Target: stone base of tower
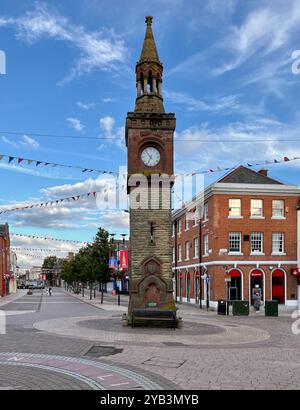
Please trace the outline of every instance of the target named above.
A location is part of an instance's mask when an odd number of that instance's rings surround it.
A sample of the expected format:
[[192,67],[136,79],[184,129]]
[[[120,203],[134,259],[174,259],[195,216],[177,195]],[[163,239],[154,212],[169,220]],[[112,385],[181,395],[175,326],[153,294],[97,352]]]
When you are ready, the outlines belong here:
[[135,280],[131,281],[129,293],[130,297],[129,301],[128,314],[126,318],[127,324],[130,326],[153,327],[180,327],[181,322],[176,313],[177,311],[173,296],[173,285],[172,280],[168,281],[165,280],[161,277],[154,275],[150,275],[139,280]]

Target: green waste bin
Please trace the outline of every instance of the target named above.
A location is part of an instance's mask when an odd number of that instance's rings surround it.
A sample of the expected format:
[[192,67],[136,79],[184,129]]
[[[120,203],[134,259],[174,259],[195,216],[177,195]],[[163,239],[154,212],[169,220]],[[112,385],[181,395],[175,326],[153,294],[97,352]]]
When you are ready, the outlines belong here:
[[271,300],[269,301],[265,301],[265,316],[269,316],[278,317],[278,301],[276,300]]
[[232,314],[235,316],[248,316],[249,314],[249,301],[233,301],[232,304]]

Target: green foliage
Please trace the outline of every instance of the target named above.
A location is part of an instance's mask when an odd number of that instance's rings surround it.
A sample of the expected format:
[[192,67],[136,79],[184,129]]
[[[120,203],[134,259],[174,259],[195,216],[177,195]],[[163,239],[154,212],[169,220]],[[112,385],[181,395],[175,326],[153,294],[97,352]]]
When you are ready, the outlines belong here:
[[72,260],[66,262],[63,267],[61,272],[61,276],[68,284],[81,282],[85,283],[90,282],[100,282],[105,283],[109,281],[110,277],[110,272],[108,264],[110,251],[109,233],[100,226],[92,244],[89,244],[81,249]]
[[49,256],[44,259],[44,261],[42,267],[45,270],[47,279],[51,284],[53,279],[54,273],[54,269],[58,267],[57,258],[56,256]]

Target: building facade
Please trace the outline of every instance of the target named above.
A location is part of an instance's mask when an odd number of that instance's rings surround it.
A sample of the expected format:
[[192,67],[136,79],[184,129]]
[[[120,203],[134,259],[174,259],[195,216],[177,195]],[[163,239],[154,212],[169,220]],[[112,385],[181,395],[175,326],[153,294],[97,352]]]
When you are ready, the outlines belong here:
[[10,268],[9,272],[10,274],[9,289],[9,293],[16,293],[17,291],[17,283],[19,271],[19,269],[17,265],[17,255],[15,252],[11,251],[10,252]]
[[8,224],[1,224],[0,227],[0,296],[5,297],[9,292],[9,286],[11,273],[10,272],[10,243],[9,228]]
[[269,300],[277,300],[281,305],[297,306],[297,278],[291,273],[297,266],[297,233],[297,210],[300,192],[297,186],[284,184],[269,177],[266,169],[257,172],[245,167],[240,167],[205,189],[202,213],[197,212],[199,207],[191,208],[192,203],[173,213],[173,266],[176,300],[194,303],[200,303],[216,308],[218,300],[249,300],[252,305],[254,292],[260,293],[262,301]]

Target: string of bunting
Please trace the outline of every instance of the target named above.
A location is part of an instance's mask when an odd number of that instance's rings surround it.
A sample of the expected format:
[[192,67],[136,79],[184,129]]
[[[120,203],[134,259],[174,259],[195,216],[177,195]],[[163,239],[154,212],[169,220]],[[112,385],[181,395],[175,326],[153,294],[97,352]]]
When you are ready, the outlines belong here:
[[105,174],[118,175],[118,173],[116,172],[105,170],[101,170],[90,168],[86,168],[81,166],[69,165],[59,163],[55,163],[47,161],[31,159],[21,157],[11,156],[13,155],[0,154],[0,161],[5,158],[9,159],[8,160],[8,164],[10,164],[15,165],[13,164],[22,165],[35,165],[35,167],[41,166],[52,167],[60,167],[80,170],[81,172],[86,173],[90,173],[94,172],[100,174]]
[[[100,170],[92,168],[72,165],[68,165],[59,163],[55,163],[47,161],[31,159],[9,155],[4,154],[0,154],[0,161],[7,157],[9,164],[25,165],[23,164],[31,165],[35,165],[35,167],[43,166],[48,167],[61,167],[80,170],[83,173],[93,173],[115,175],[117,176],[122,175],[126,174],[113,171],[104,170]],[[284,156],[277,159],[270,160],[254,161],[242,164],[249,167],[276,164],[298,160],[300,159],[300,157],[290,157]],[[183,175],[188,176],[193,176],[199,174],[204,174],[229,171],[235,169],[235,167],[221,167],[217,166],[219,167],[210,168],[206,170],[200,170],[190,173],[184,173],[174,175],[179,176]]]
[[11,212],[20,211],[36,208],[40,208],[46,206],[58,205],[64,202],[76,202],[81,199],[85,197],[85,198],[92,197],[96,198],[99,191],[93,191],[95,192],[90,192],[82,194],[64,198],[59,199],[55,200],[50,200],[46,202],[41,203],[31,204],[25,206],[6,209],[0,211],[0,214],[3,214]]
[[[254,162],[248,162],[241,164],[250,167],[265,165],[279,164],[298,160],[300,159],[300,157],[289,157],[285,156],[279,159],[267,160],[265,160]],[[197,171],[192,173],[186,174],[184,175],[193,176],[199,174],[205,174],[217,172],[222,172],[234,170],[236,166],[232,167],[226,167],[224,168],[218,167],[202,171]]]
[[14,251],[25,251],[36,252],[34,251],[41,252],[71,252],[73,251],[67,250],[57,249],[53,249],[37,248],[33,248],[15,247],[11,247],[10,249]]
[[45,257],[45,255],[38,255],[30,254],[21,252],[17,253],[21,256],[25,256],[36,259],[44,259]]
[[17,237],[35,239],[39,239],[43,240],[60,242],[67,243],[71,243],[83,245],[87,245],[89,243],[87,242],[74,240],[62,239],[50,237],[44,237],[40,236],[23,234],[10,232],[10,235],[13,236]]

